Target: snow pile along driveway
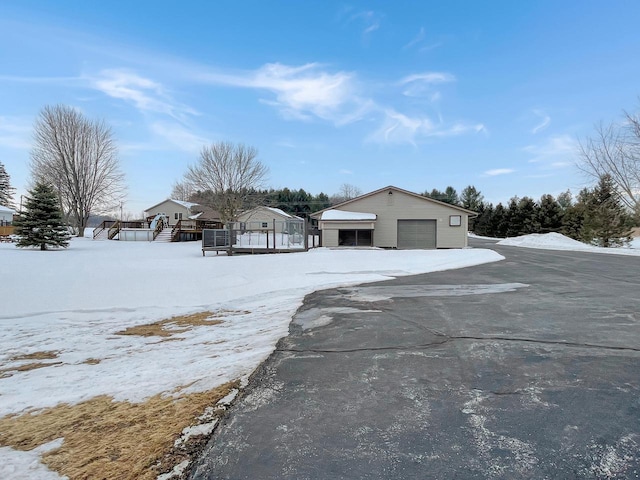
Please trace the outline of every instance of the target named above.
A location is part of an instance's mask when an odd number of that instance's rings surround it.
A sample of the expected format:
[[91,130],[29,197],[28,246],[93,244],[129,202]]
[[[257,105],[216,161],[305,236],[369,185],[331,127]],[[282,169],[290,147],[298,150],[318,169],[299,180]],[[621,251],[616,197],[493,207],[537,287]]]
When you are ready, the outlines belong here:
[[498,242],[498,245],[557,250],[576,251],[585,251],[599,253],[630,255],[640,255],[640,245],[637,238],[632,242],[630,248],[623,247],[613,248],[606,248],[589,245],[570,238],[558,233],[549,233],[545,234],[532,234],[509,238],[504,239]]

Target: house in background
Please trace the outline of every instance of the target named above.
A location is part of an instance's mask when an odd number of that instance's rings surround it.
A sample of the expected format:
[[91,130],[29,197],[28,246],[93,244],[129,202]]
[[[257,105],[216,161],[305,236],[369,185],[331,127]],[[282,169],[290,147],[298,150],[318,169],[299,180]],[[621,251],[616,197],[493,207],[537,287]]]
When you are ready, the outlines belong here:
[[12,225],[13,221],[13,217],[16,212],[13,209],[0,205],[0,226],[8,226]]
[[315,213],[310,216],[317,220],[322,238],[321,245],[326,247],[349,246],[362,246],[388,248],[407,249],[462,248],[467,246],[468,218],[477,214],[471,211],[392,186],[388,186]]
[[14,214],[16,213],[13,209],[0,205],[0,241],[9,241],[14,232],[13,221]]
[[179,220],[186,220],[193,215],[191,208],[197,206],[197,204],[189,202],[172,199],[167,199],[145,210],[145,218],[154,217],[158,214],[164,214],[168,219],[169,225],[173,226],[177,224]]

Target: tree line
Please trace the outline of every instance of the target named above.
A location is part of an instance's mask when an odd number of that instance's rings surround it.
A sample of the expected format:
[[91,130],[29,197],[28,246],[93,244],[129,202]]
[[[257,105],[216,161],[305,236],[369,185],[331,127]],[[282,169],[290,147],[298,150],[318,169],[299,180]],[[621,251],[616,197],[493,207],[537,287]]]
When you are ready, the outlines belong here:
[[[527,197],[513,197],[506,206],[487,204],[473,186],[468,187],[459,195],[451,186],[442,191],[435,189],[422,194],[440,201],[460,206],[479,213],[470,226],[475,233],[493,236],[509,236],[540,232],[558,232],[583,241],[608,246],[624,241],[632,225],[637,225],[640,217],[640,118],[625,111],[622,121],[596,127],[594,136],[580,142],[578,166],[597,181],[596,186],[582,190],[574,200],[568,192],[555,198],[547,194],[537,201]],[[54,194],[64,223],[75,228],[75,233],[82,237],[90,215],[112,211],[124,200],[125,182],[119,165],[117,144],[112,130],[105,122],[90,119],[72,107],[57,105],[43,107],[34,125],[34,143],[31,153],[32,186],[27,199],[36,197],[36,190],[45,196],[42,186]],[[202,148],[199,159],[186,170],[183,180],[173,186],[177,198],[197,201],[218,211],[223,222],[235,220],[242,210],[257,204],[273,206],[295,215],[303,216],[355,197],[363,193],[356,187],[344,183],[337,194],[330,196],[323,193],[314,196],[302,189],[264,189],[267,167],[257,159],[258,151],[253,147],[227,142],[215,142]],[[0,162],[0,205],[12,206],[13,189],[3,166]]]
[[594,187],[582,189],[574,200],[570,191],[562,192],[556,199],[553,195],[545,194],[537,201],[529,197],[512,197],[506,205],[486,203],[481,194],[474,186],[467,186],[459,196],[454,188],[449,186],[442,192],[435,189],[422,195],[476,212],[477,216],[471,219],[469,227],[473,233],[483,236],[504,238],[536,233],[560,233],[574,239],[590,244],[606,247],[619,246],[629,242],[633,227],[638,225],[640,220],[623,200],[624,194],[620,193],[612,176],[604,173]]

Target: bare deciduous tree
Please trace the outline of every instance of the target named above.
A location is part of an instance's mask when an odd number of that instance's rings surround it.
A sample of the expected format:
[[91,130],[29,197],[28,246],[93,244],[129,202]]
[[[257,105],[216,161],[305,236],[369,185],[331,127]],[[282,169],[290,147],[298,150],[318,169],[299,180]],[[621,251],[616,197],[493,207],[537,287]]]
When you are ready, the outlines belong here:
[[196,192],[193,186],[190,182],[184,181],[178,181],[173,184],[171,194],[171,198],[175,200],[186,201],[191,201],[193,196]]
[[331,196],[330,200],[333,205],[338,204],[357,197],[363,194],[362,193],[361,189],[355,186],[350,184],[345,183],[340,186],[338,193]]
[[35,142],[31,154],[31,172],[36,181],[48,182],[56,188],[61,206],[63,211],[72,218],[78,230],[78,236],[82,237],[90,215],[94,213],[102,213],[112,209],[124,196],[124,175],[120,172],[117,154],[117,148],[112,131],[103,121],[90,121],[83,114],[67,105],[45,106],[35,124]]
[[625,121],[621,124],[614,123],[598,125],[594,136],[580,143],[579,148],[579,168],[584,172],[595,179],[599,179],[606,175],[610,176],[615,187],[621,195],[621,199],[628,208],[640,213],[640,118],[625,111]]
[[268,168],[256,158],[258,154],[257,150],[253,147],[227,142],[218,142],[202,148],[198,163],[189,167],[185,177],[186,182],[190,184],[205,196],[201,200],[208,206],[219,212],[222,224],[235,221],[245,205],[249,202],[254,191],[262,186],[268,172]]

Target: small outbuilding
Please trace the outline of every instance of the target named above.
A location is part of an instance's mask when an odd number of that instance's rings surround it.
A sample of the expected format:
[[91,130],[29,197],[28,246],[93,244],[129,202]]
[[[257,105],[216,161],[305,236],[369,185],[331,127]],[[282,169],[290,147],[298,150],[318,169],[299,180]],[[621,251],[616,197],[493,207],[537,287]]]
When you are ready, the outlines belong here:
[[322,238],[321,245],[327,247],[349,246],[409,249],[463,248],[467,246],[468,218],[477,215],[471,211],[392,186],[388,186],[312,214],[311,218],[317,219]]
[[304,223],[304,219],[287,213],[280,209],[272,207],[258,206],[239,215],[237,220],[249,230],[260,229],[275,229],[276,233],[300,232],[300,225]]

